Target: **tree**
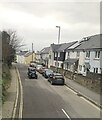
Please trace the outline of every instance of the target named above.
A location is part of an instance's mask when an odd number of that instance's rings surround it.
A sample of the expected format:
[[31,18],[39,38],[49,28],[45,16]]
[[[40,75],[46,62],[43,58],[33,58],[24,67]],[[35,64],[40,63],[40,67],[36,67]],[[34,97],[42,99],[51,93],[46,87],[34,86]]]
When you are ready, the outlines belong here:
[[9,43],[12,47],[13,48],[16,50],[25,45],[22,44],[23,41],[24,40],[17,36],[17,35],[16,31],[10,30],[10,28],[7,32],[10,36],[10,42]]
[[10,66],[12,62],[13,62],[15,58],[16,50],[20,48],[20,47],[24,45],[21,45],[21,41],[23,41],[21,39],[17,37],[16,31],[13,31],[9,30],[7,31],[2,31],[2,61],[6,63]]

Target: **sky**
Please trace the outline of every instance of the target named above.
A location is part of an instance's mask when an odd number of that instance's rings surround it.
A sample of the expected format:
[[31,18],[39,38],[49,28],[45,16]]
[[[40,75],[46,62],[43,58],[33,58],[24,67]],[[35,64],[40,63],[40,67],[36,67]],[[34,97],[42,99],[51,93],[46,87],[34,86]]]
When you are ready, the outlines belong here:
[[57,44],[58,42],[58,31],[59,29],[55,27],[60,25],[61,29],[60,43],[65,43],[73,41],[78,41],[85,37],[97,34],[101,33],[100,32],[100,1],[96,0],[86,0],[82,2],[77,0],[78,2],[74,0],[68,1],[70,0],[32,0],[34,1],[30,0],[29,1],[25,0],[19,1],[21,0],[15,0],[15,2],[12,1],[14,0],[1,0],[0,5],[0,30],[6,30],[10,29],[12,30],[16,30],[18,36],[22,39],[23,39],[23,44],[26,46],[21,49],[29,50],[30,49],[31,51],[32,43],[34,44],[34,50],[36,51],[40,51],[43,47],[48,47],[53,43]]

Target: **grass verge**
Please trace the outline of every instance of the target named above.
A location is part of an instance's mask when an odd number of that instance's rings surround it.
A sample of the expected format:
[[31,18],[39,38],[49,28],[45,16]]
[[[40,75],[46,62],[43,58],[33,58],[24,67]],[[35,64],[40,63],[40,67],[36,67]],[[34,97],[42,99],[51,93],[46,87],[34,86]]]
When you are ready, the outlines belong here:
[[11,82],[11,78],[10,69],[7,64],[2,64],[2,84],[1,82],[2,86],[2,103],[4,103],[6,99],[7,95],[7,90],[10,86]]

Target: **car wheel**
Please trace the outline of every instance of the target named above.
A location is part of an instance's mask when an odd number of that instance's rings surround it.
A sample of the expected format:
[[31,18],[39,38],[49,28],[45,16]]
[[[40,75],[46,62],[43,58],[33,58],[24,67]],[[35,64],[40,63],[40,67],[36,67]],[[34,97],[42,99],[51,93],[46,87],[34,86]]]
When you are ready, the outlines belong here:
[[64,81],[62,85],[66,84],[64,83]]

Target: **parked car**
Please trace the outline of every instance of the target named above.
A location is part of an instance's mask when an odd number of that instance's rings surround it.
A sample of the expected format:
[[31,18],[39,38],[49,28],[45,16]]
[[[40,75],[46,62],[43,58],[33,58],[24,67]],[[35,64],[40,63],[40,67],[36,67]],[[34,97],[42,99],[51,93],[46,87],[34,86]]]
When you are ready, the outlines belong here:
[[59,84],[64,85],[65,84],[65,80],[63,76],[64,75],[62,75],[59,73],[54,73],[50,75],[48,79],[48,80],[52,85],[55,84]]
[[40,65],[37,65],[36,68],[37,72],[38,71],[44,66]]
[[42,75],[46,78],[48,78],[52,73],[53,75],[53,71],[50,69],[44,69],[44,71]]
[[33,62],[31,62],[29,66],[32,67],[36,68],[37,64]]
[[28,75],[29,79],[33,78],[37,79],[38,77],[38,75],[36,73],[36,69],[35,68],[29,67],[28,70]]
[[43,74],[44,70],[45,72],[46,67],[42,67],[37,71],[41,74]]

